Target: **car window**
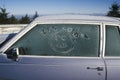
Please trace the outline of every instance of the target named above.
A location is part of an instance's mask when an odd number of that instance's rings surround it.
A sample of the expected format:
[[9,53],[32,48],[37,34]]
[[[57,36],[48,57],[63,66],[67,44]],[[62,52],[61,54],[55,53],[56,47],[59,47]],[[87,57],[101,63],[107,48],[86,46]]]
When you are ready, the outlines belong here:
[[10,48],[14,48],[17,47],[21,48],[21,54],[26,55],[35,55],[52,56],[81,56],[94,57],[98,56],[99,46],[99,25],[95,25],[79,24],[42,24],[35,26],[33,29],[26,34]]
[[115,26],[111,26],[107,25],[106,28],[106,45],[105,56],[120,56],[120,36],[119,27]]

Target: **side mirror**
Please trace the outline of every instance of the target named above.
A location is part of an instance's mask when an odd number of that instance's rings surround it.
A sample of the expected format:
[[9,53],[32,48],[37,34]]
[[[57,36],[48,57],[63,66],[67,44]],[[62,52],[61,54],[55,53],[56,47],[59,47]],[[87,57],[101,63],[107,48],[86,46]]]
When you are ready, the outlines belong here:
[[13,48],[11,49],[6,52],[7,56],[8,59],[12,59],[14,61],[18,61],[19,52],[19,48]]

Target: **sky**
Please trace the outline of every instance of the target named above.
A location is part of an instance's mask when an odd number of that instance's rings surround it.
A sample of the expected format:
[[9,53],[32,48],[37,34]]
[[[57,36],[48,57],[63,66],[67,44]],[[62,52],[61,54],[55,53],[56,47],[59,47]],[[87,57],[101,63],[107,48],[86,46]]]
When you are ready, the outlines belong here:
[[0,7],[5,7],[9,13],[10,14],[18,15],[23,14],[27,14],[32,15],[30,14],[35,14],[36,10],[38,13],[39,14],[57,14],[72,13],[88,14],[106,14],[109,10],[109,6],[110,8],[111,4],[115,2],[120,3],[120,0],[0,0]]

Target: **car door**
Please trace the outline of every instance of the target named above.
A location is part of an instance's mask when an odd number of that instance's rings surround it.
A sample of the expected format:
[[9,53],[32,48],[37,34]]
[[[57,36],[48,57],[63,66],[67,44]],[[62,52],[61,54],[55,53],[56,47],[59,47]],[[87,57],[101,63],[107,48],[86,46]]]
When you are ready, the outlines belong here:
[[19,50],[20,55],[18,59],[18,61],[13,61],[8,59],[7,60],[5,56],[1,56],[3,57],[4,61],[1,61],[0,68],[0,77],[1,79],[20,80],[28,80],[26,79],[35,80],[105,80],[106,72],[105,65],[103,60],[100,56],[100,43],[101,45],[100,38],[101,40],[100,34],[101,28],[100,30],[100,25],[82,24],[40,24],[36,26],[13,45],[5,52],[8,56],[10,53],[12,49],[17,47]]
[[120,75],[120,30],[119,25],[106,25],[106,44],[105,49],[106,47],[105,54],[104,58],[106,63],[107,69],[107,80],[119,80],[120,78],[119,73]]

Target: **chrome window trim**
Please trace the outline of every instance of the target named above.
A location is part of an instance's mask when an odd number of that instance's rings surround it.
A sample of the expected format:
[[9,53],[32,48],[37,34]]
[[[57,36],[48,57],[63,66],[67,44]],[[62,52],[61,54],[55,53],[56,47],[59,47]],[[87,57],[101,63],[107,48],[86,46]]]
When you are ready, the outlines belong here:
[[120,24],[104,24],[104,33],[105,31],[104,36],[105,36],[104,39],[105,39],[104,48],[103,53],[104,51],[103,56],[103,58],[105,59],[112,58],[110,59],[115,58],[117,58],[115,59],[120,58],[120,56],[105,56],[105,52],[106,42],[106,25],[117,26],[118,26],[120,30]]
[[104,24],[102,22],[101,24],[100,28],[101,26],[100,33],[100,55],[101,53],[100,57],[103,57],[104,53],[104,48],[105,50],[104,46],[105,42],[104,29]]
[[[106,23],[102,22],[104,23],[97,22],[89,21],[73,20],[69,20],[65,22],[66,21],[62,20],[64,21],[60,20],[55,21],[57,20],[44,20],[42,21],[38,22],[40,21],[36,22],[38,21],[34,21],[27,26],[29,27],[27,27],[23,30],[21,32],[20,31],[18,35],[11,40],[4,46],[0,49],[0,53],[3,53],[10,47],[18,40],[25,34],[35,26],[38,24],[89,24],[96,25],[100,25],[99,30],[100,28],[99,32],[100,36],[98,37],[100,38],[99,45],[99,57],[103,57],[104,59],[105,55],[105,51],[106,37],[106,33],[105,29],[106,31],[105,26],[108,25],[119,26],[120,29],[120,24],[118,23],[104,22]],[[90,57],[79,57],[82,58],[92,58]]]
[[[5,45],[0,49],[0,52],[4,53],[9,47],[10,47],[18,40],[25,34],[33,28],[35,27],[33,26],[36,26],[38,24],[87,24],[100,25],[100,23],[93,23],[89,22],[91,23],[85,22],[78,22],[80,21],[76,22],[70,22],[72,21],[66,22],[54,22],[50,21],[52,22],[45,22],[47,23],[43,22],[44,23],[40,22],[33,22],[30,24],[24,29],[20,32],[18,33],[20,34],[18,34]],[[22,33],[21,34],[21,32],[22,32]]]
[[[104,37],[102,36],[102,32],[101,32],[102,31],[102,23],[95,23],[95,22],[85,22],[83,21],[82,23],[81,21],[78,20],[78,21],[67,21],[67,22],[62,22],[60,21],[60,22],[47,22],[45,23],[45,22],[33,22],[32,23],[28,25],[28,27],[27,27],[23,31],[19,32],[20,33],[11,40],[4,47],[1,48],[0,53],[3,53],[25,34],[30,30],[35,27],[34,26],[38,25],[38,24],[88,24],[88,25],[91,24],[91,25],[99,25],[99,52],[98,52],[98,55],[100,56],[96,57],[95,58],[102,57],[101,55],[102,55],[102,51],[104,51],[102,50],[102,45],[104,44],[102,42],[103,39],[102,39]],[[94,57],[85,57],[83,56],[83,58],[94,58]],[[34,55],[30,55],[30,56],[34,56]],[[65,56],[61,56],[61,57],[65,57]],[[82,58],[82,56],[79,57]],[[69,56],[66,56],[69,57]],[[23,32],[21,33],[21,32]],[[24,55],[25,56],[25,55]],[[28,55],[29,56],[29,55]],[[71,56],[70,56],[71,57]],[[74,56],[75,57],[75,56]]]
[[81,59],[87,59],[85,58],[90,59],[101,59],[101,57],[88,57],[76,56],[44,56],[32,55],[21,55],[18,57],[27,57],[32,58],[30,57],[35,58],[61,58],[74,59],[72,58]]
[[104,59],[120,59],[120,57],[116,57],[118,56],[114,57],[116,56],[112,57],[113,56],[109,57],[111,56],[107,57],[104,57]]
[[106,39],[106,29],[105,25],[107,25],[103,23],[102,25],[103,29],[102,34],[103,32],[103,42],[102,51],[102,55],[103,53],[102,57],[104,57],[105,53],[105,49]]

